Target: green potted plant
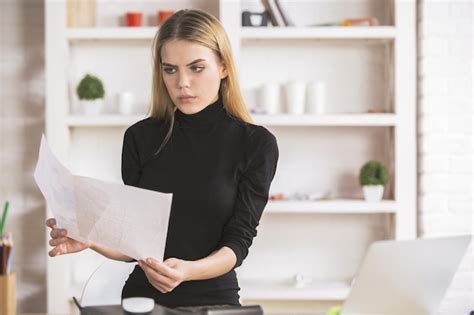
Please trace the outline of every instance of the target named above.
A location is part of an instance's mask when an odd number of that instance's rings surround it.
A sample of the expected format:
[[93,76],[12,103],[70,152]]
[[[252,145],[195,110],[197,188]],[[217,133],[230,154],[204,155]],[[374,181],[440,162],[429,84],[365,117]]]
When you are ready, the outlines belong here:
[[359,175],[359,182],[363,189],[365,200],[372,202],[376,202],[381,200],[384,192],[384,187],[389,180],[389,176],[388,172],[386,168],[381,162],[372,160],[367,162],[361,167]]
[[81,80],[77,87],[76,92],[79,98],[81,106],[84,110],[85,114],[90,114],[92,115],[100,113],[103,103],[105,93],[104,88],[102,82],[98,77],[88,74],[86,74]]

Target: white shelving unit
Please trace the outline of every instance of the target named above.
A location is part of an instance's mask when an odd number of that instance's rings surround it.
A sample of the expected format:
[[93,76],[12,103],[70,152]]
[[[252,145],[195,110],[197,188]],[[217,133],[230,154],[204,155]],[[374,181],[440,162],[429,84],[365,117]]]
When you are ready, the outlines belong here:
[[[381,26],[377,27],[370,27],[370,29],[346,27],[319,27],[315,28],[299,27],[273,28],[265,29],[250,27],[241,27],[240,31],[242,40],[256,40],[261,39],[266,40],[273,39],[277,40],[282,39],[356,39],[391,40],[396,37],[396,28],[389,26]],[[152,40],[157,32],[158,27],[144,27],[138,28],[116,27],[98,28],[72,28],[67,30],[66,36],[69,41],[96,40],[116,39],[121,40]]]
[[282,213],[286,214],[309,213],[325,213],[329,214],[333,213],[335,214],[339,213],[354,214],[396,213],[397,207],[396,202],[389,200],[384,200],[380,202],[374,202],[370,203],[363,200],[349,200],[340,199],[336,200],[301,201],[269,201],[264,213]]
[[66,33],[67,39],[71,42],[75,42],[91,40],[152,40],[154,37],[159,27],[138,27],[134,28],[124,27],[104,27],[102,28],[73,28],[67,29]]
[[[289,79],[325,79],[328,84],[328,113],[324,115],[253,114],[254,123],[265,126],[277,136],[280,150],[280,160],[271,192],[318,191],[332,191],[332,199],[305,201],[288,200],[268,202],[259,227],[259,233],[243,266],[238,269],[243,303],[261,303],[267,311],[292,311],[298,302],[298,312],[313,311],[318,307],[344,300],[350,289],[350,282],[369,243],[381,239],[412,239],[416,237],[416,167],[415,0],[355,0],[348,5],[342,1],[296,1],[285,4],[291,16],[305,21],[324,22],[352,16],[377,16],[382,24],[376,27],[270,27],[262,28],[242,27],[240,12],[245,9],[259,11],[259,0],[221,1],[191,0],[175,3],[175,9],[190,7],[205,9],[219,17],[229,35],[246,104],[251,108],[258,104],[258,87],[264,82],[275,79],[282,83]],[[98,28],[65,28],[66,6],[62,1],[46,0],[46,135],[53,150],[75,173],[120,182],[120,152],[123,133],[128,126],[146,117],[145,113],[126,116],[114,112],[114,94],[126,88],[143,97],[138,100],[145,104],[151,84],[150,45],[158,29],[155,25],[137,28],[118,27],[110,23],[110,13],[103,22],[98,11]],[[94,253],[82,253],[78,255],[48,259],[48,291],[48,312],[70,312],[70,297],[80,291],[86,274],[94,269],[98,258]],[[107,112],[98,116],[85,116],[77,112],[74,88],[80,76],[92,70],[105,81]],[[360,166],[368,159],[381,159],[389,168],[392,178],[380,203],[368,203],[363,200],[357,177]],[[313,282],[301,288],[295,286],[293,279],[296,273],[312,276]],[[166,2],[158,0],[148,3],[150,12]],[[115,4],[113,12],[120,12]]]
[[267,29],[250,27],[241,27],[241,40],[247,41],[250,40],[257,40],[261,39],[265,40],[298,39],[330,39],[359,40],[363,39],[384,40],[390,40],[396,38],[396,28],[389,26],[379,26],[375,27],[365,28],[355,27],[314,27],[310,28],[306,27],[286,27],[282,29],[277,27]]
[[[358,126],[362,127],[377,126],[395,126],[397,117],[393,114],[348,114],[326,115],[313,115],[309,114],[301,115],[284,114],[268,115],[261,115],[252,115],[255,124],[269,126],[286,126],[290,127],[303,126]],[[69,115],[67,118],[67,125],[71,128],[94,126],[98,126],[126,127],[144,118],[144,115],[119,115],[109,114],[107,115],[94,116],[76,115]]]

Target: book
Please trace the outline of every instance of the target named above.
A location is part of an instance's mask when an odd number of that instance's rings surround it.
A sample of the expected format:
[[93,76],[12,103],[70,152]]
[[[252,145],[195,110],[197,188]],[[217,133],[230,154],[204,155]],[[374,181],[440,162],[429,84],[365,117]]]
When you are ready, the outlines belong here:
[[277,7],[284,21],[286,26],[295,26],[295,24],[288,14],[288,11],[279,0],[274,0]]
[[268,13],[268,15],[273,26],[285,26],[285,23],[277,8],[275,3],[274,0],[261,0],[261,2],[265,9]]

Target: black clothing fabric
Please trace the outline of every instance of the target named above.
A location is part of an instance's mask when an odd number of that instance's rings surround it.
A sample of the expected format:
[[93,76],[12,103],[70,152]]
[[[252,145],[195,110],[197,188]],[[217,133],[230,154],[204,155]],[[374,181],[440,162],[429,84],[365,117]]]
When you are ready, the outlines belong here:
[[173,257],[191,261],[201,259],[224,246],[233,250],[237,258],[235,266],[230,272],[212,279],[183,282],[171,292],[163,294],[150,284],[141,268],[137,265],[127,280],[122,292],[122,297],[142,296],[154,298],[157,303],[168,307],[222,304],[240,305],[238,291],[240,290],[234,269],[240,266],[248,253],[264,208],[267,203],[270,186],[276,170],[279,153],[275,136],[264,127],[244,122],[227,113],[221,98],[195,114],[186,114],[177,109],[171,138],[159,153],[155,154],[165,138],[170,124],[151,117],[138,122],[127,129],[124,135],[122,154],[122,177],[125,184],[156,191],[173,194],[164,258]]

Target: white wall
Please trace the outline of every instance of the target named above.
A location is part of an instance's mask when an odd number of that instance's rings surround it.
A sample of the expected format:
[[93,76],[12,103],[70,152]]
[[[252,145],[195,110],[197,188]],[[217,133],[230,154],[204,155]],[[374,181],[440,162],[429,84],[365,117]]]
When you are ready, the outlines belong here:
[[[423,237],[432,237],[445,235],[473,233],[472,180],[473,146],[472,130],[473,104],[472,94],[473,26],[472,22],[474,6],[471,1],[465,0],[448,1],[444,0],[429,1],[423,0],[418,4],[419,32],[419,51],[418,55],[419,69],[419,171],[419,234]],[[474,256],[470,248],[442,304],[439,314],[469,314],[469,310],[474,310]]]
[[32,179],[33,169],[35,165],[40,137],[44,127],[44,3],[39,0],[0,0],[0,74],[1,78],[0,89],[0,203],[3,210],[4,201],[8,199],[12,203],[6,229],[13,231],[14,243],[14,269],[17,275],[18,313],[42,312],[46,311],[46,245],[44,239],[44,201]]

